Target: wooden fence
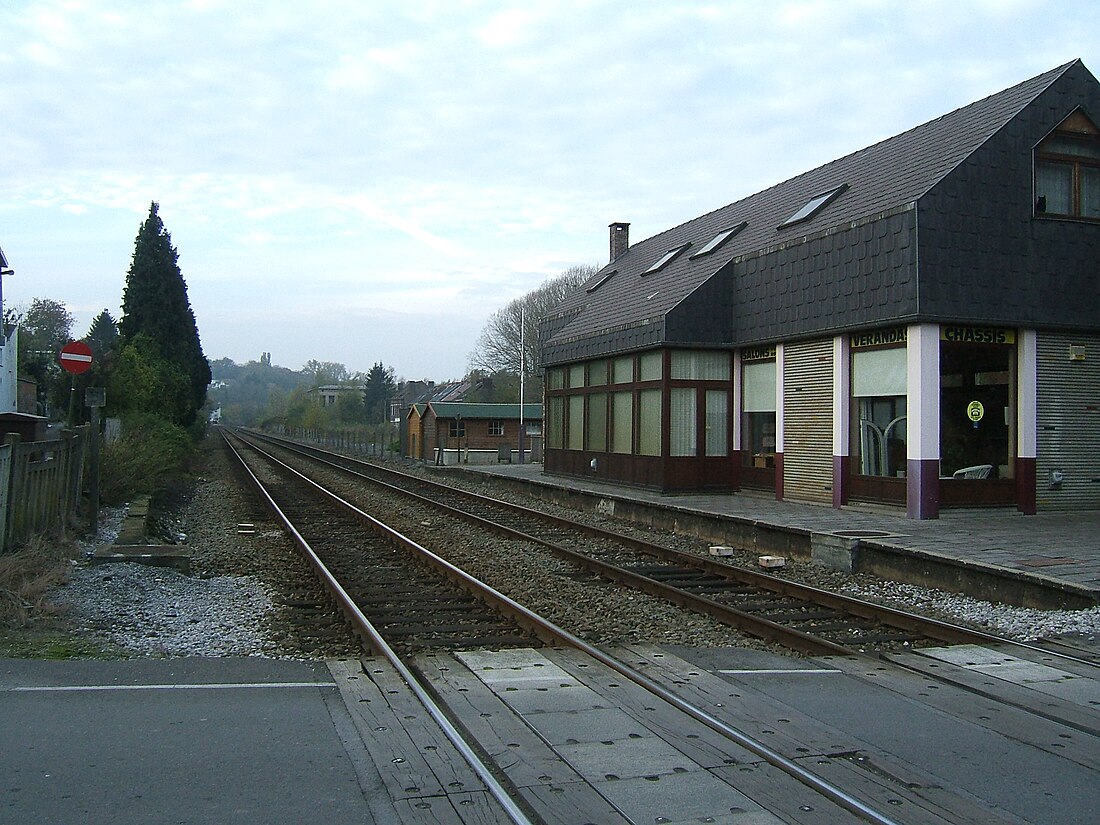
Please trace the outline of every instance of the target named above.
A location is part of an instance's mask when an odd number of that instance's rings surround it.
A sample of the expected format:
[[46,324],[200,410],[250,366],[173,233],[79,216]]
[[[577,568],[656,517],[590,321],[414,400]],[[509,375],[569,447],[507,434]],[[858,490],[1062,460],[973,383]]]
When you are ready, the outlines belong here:
[[86,426],[72,431],[65,431],[58,440],[21,443],[17,435],[8,434],[0,450],[0,552],[16,546],[34,533],[62,528],[76,511],[82,490],[84,457],[89,431]]

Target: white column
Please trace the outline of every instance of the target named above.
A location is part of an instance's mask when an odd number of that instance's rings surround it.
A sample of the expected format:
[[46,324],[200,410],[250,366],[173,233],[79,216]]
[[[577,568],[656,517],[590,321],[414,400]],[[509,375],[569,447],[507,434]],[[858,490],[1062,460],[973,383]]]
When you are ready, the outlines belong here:
[[850,431],[850,374],[849,339],[847,335],[835,336],[833,343],[833,457],[846,457],[850,455],[849,435]]
[[741,352],[738,350],[733,353],[733,377],[732,384],[733,390],[731,402],[732,430],[732,439],[731,450],[737,451],[741,449],[742,437],[742,370]]
[[1037,458],[1037,334],[1035,330],[1019,330],[1017,344],[1017,457],[1028,459]]
[[940,430],[940,332],[937,324],[918,324],[907,327],[907,418],[908,430],[907,457],[907,514],[910,518],[921,519],[937,518],[939,513]]
[[781,455],[784,451],[784,345],[780,342],[776,347],[776,452]]

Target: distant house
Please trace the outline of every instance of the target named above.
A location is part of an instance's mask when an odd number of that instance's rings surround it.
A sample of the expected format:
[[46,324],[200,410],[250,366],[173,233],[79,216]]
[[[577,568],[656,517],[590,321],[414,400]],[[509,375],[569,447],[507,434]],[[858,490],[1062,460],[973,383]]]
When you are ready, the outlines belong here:
[[[436,463],[489,463],[500,460],[519,461],[521,408],[519,404],[470,403],[429,401],[412,405],[406,417],[407,435],[407,456]],[[542,404],[524,404],[522,410],[524,437],[524,462],[541,460]]]
[[365,388],[363,385],[349,385],[324,385],[312,388],[308,392],[309,396],[322,406],[327,407],[335,405],[338,398],[345,396],[354,396],[361,402]]
[[911,518],[936,518],[942,506],[1014,506],[1020,510],[1100,508],[1100,186],[1100,85],[1079,59],[630,246],[627,223],[611,224],[611,261],[542,323],[547,473],[601,478],[666,491],[757,489],[787,499],[842,506],[851,502],[877,502],[904,508]]

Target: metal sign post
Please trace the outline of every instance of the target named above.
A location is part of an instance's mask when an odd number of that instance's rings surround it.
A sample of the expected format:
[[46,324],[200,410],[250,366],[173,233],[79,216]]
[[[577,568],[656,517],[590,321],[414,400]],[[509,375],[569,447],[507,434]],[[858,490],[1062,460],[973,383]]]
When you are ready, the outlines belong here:
[[92,533],[93,537],[97,534],[98,528],[99,494],[100,410],[105,404],[105,388],[90,387],[85,389],[85,405],[90,408],[89,476],[89,504]]

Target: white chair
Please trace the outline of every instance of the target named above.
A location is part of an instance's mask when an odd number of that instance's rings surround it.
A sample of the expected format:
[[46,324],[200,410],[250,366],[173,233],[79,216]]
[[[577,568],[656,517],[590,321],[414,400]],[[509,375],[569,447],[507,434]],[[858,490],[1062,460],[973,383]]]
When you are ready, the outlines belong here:
[[984,464],[982,465],[976,465],[959,469],[953,473],[953,478],[958,479],[987,479],[992,469],[992,464]]

